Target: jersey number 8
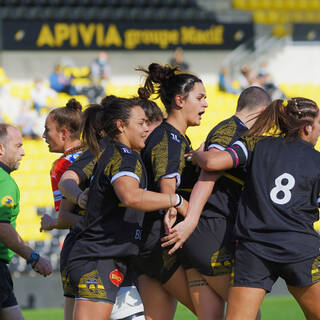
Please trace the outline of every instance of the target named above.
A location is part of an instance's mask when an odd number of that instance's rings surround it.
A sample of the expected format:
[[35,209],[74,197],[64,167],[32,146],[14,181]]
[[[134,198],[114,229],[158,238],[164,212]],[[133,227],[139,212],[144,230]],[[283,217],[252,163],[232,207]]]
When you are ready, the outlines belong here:
[[[287,173],[283,173],[283,174],[276,178],[275,181],[275,187],[271,190],[270,195],[271,200],[275,203],[280,205],[288,203],[291,199],[292,194],[291,194],[290,190],[294,187],[295,183],[295,178],[291,175]],[[284,180],[287,181],[285,184],[283,184]],[[278,197],[280,196],[281,198]]]

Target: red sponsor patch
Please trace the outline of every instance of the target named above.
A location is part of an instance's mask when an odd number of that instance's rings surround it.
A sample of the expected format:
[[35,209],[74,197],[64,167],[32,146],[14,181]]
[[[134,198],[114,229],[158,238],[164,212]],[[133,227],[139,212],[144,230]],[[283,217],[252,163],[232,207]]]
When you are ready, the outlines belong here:
[[113,270],[109,275],[109,278],[112,283],[116,286],[119,287],[122,282],[123,282],[124,278],[123,274],[117,269]]

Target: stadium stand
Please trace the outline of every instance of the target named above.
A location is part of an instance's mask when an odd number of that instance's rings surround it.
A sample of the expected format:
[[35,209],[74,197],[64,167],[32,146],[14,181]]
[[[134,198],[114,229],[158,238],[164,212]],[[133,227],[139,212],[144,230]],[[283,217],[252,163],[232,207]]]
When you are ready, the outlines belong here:
[[31,20],[36,19],[45,20],[56,19],[57,15],[61,19],[77,19],[87,21],[95,19],[107,19],[111,21],[140,20],[151,20],[155,19],[160,20],[181,20],[186,21],[204,19],[213,19],[213,13],[199,7],[196,0],[115,0],[42,0],[1,0],[0,5],[1,9],[0,16],[7,19],[24,19]]

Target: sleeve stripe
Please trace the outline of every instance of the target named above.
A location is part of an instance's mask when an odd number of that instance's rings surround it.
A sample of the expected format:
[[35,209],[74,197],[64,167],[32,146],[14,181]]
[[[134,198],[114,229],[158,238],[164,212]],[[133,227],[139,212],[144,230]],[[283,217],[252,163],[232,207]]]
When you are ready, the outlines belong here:
[[129,176],[135,178],[138,182],[139,184],[140,182],[140,178],[135,173],[128,171],[121,171],[114,175],[111,179],[111,184],[117,179],[123,176]]
[[236,141],[233,145],[237,145],[241,148],[245,155],[246,159],[247,161],[248,159],[248,153],[247,149],[244,144],[240,141]]
[[176,178],[176,187],[177,189],[180,185],[181,181],[181,177],[179,173],[171,173],[173,174],[169,174],[161,177],[161,179],[170,178]]
[[212,149],[210,148],[215,148],[222,151],[225,150],[225,147],[222,146],[218,144],[212,144],[208,146],[208,150]]
[[0,220],[0,223],[8,223],[9,225],[10,221],[6,220]]
[[230,154],[231,151],[234,157],[233,159],[235,160],[234,167],[235,168],[237,168],[239,164],[239,158],[236,152],[231,148],[227,148],[227,152],[228,150]]

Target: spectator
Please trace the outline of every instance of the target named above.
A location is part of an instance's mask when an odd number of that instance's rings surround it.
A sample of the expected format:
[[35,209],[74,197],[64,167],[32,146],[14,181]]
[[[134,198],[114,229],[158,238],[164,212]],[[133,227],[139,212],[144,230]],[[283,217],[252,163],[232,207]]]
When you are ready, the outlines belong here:
[[170,65],[174,67],[179,67],[179,70],[182,71],[188,71],[189,69],[189,64],[184,61],[183,52],[184,54],[183,48],[178,46],[174,52],[173,56],[170,60]]
[[29,105],[28,105],[24,103],[21,106],[20,111],[17,118],[16,119],[15,123],[21,132],[21,133],[24,138],[31,139],[36,139],[40,138],[40,137],[37,132],[38,124],[38,116],[35,110],[31,110]]
[[42,80],[40,79],[35,79],[34,82],[35,87],[31,90],[32,103],[37,112],[40,114],[42,109],[47,107],[47,99],[50,98],[54,99],[57,95],[56,91],[46,86]]
[[66,77],[63,71],[63,69],[61,65],[57,64],[54,69],[53,73],[51,74],[49,79],[50,83],[50,87],[57,92],[64,92],[70,95],[74,95],[78,94],[77,90],[76,89],[71,83],[72,78],[70,77]]
[[97,58],[91,63],[90,68],[90,72],[91,72],[90,76],[92,81],[95,85],[99,84],[105,87],[106,86],[106,82],[110,80],[111,73],[111,69],[110,65],[108,61],[108,54],[105,52],[100,52]]
[[258,84],[266,90],[273,100],[280,99],[286,99],[286,95],[282,91],[275,83],[270,73],[265,69],[260,69],[260,70],[257,76],[257,80]]
[[83,93],[89,98],[90,103],[94,103],[98,102],[99,98],[105,97],[107,82],[109,81],[111,74],[111,69],[110,65],[108,61],[108,54],[105,52],[100,52],[97,58],[93,60],[90,66],[90,76],[92,85],[83,89]]
[[239,79],[240,85],[242,89],[245,89],[254,83],[254,80],[252,79],[252,75],[251,71],[247,65],[243,65],[240,70],[240,74]]
[[229,69],[226,67],[222,67],[219,73],[219,90],[225,92],[233,93],[235,94],[239,94],[241,91],[241,89],[234,88],[232,85],[232,79],[231,81],[230,76]]

